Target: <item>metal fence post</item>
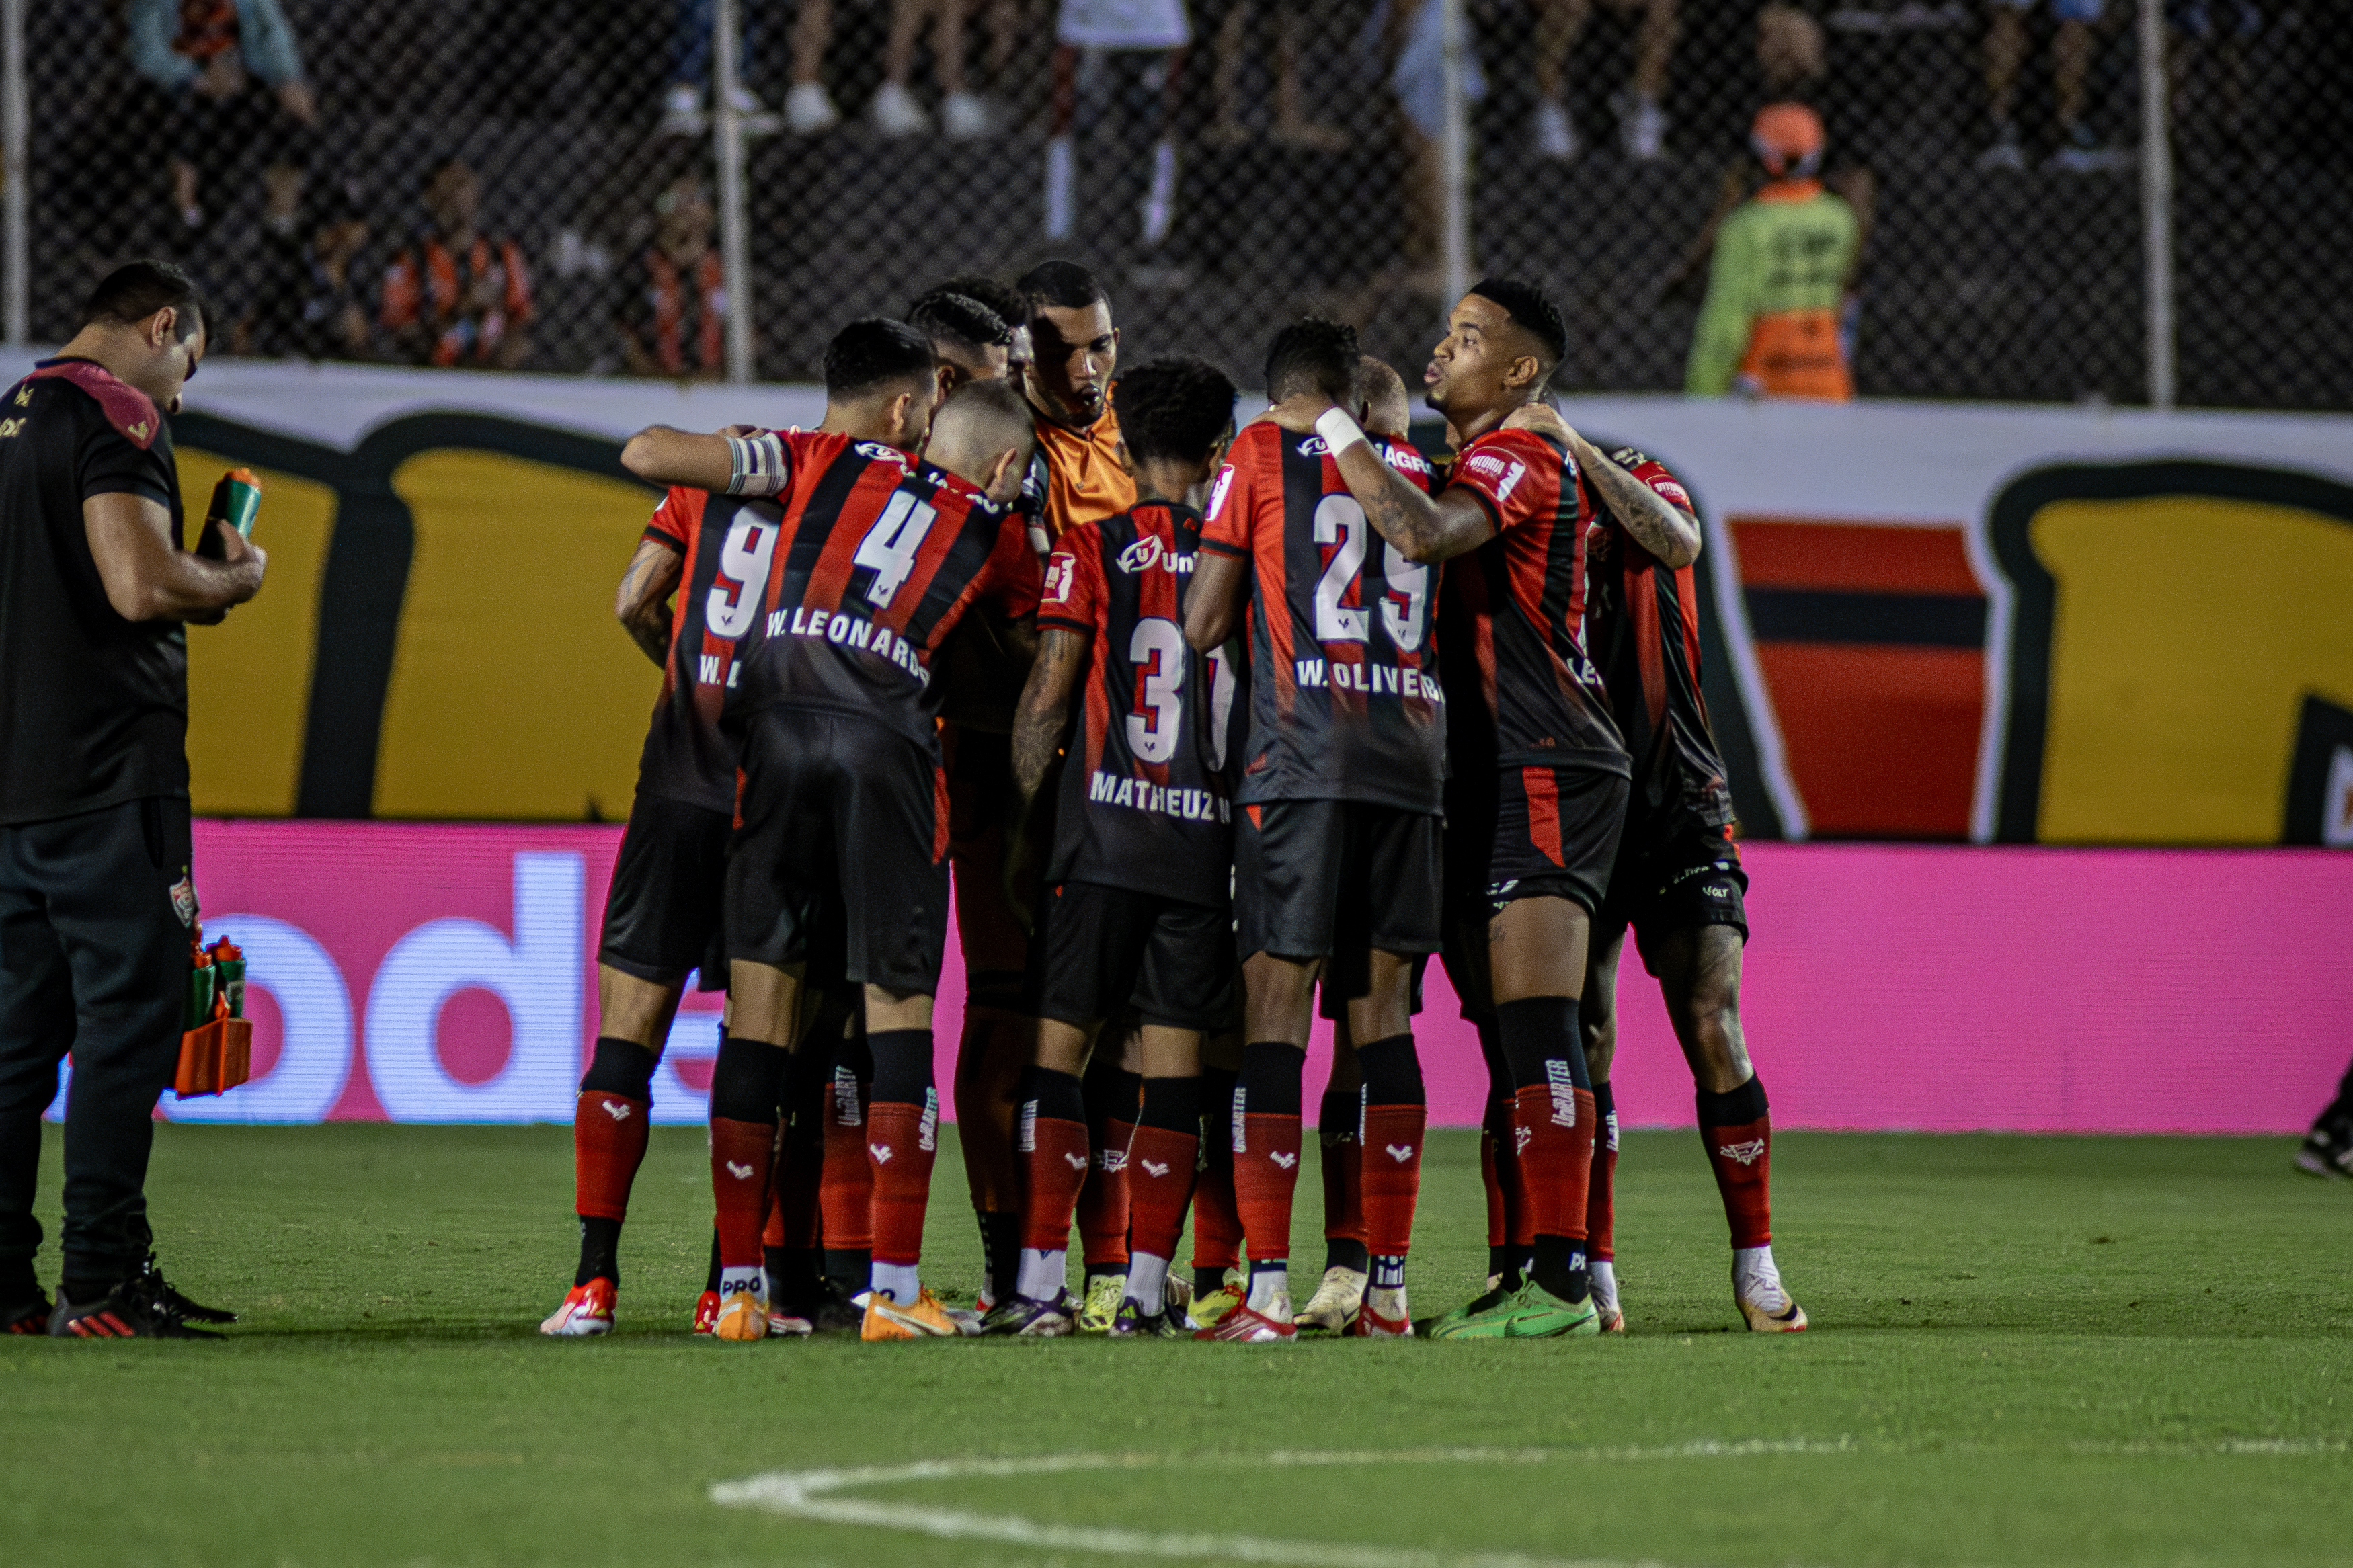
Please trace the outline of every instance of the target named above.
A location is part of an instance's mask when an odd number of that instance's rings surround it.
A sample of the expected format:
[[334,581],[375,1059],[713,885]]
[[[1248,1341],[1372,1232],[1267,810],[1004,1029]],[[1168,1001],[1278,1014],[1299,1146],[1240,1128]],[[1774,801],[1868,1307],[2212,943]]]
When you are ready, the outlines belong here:
[[1441,0],[1442,78],[1441,177],[1443,186],[1442,269],[1445,296],[1441,310],[1447,313],[1470,288],[1469,141],[1466,87],[1466,59],[1470,45],[1463,0]]
[[2142,93],[2141,159],[2144,226],[2147,398],[2153,410],[2170,411],[2176,399],[2176,335],[2172,226],[2173,174],[2163,0],[2141,0],[2138,21]]
[[727,301],[725,343],[728,381],[741,384],[754,380],[753,298],[749,273],[742,125],[736,105],[738,88],[738,0],[717,0],[713,9],[712,121],[717,174],[723,278]]
[[5,342],[20,347],[29,341],[28,219],[28,121],[26,74],[25,0],[0,1],[0,157],[4,157],[5,197],[0,197],[0,271],[5,271],[0,288],[5,293],[5,306],[0,306],[0,318],[5,318]]

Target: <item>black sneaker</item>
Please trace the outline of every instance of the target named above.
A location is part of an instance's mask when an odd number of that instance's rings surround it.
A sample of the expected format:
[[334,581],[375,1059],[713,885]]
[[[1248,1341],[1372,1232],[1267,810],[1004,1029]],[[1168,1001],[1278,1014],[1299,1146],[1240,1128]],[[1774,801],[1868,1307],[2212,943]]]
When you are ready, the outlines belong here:
[[118,1284],[104,1296],[83,1305],[70,1302],[61,1289],[48,1321],[47,1331],[52,1337],[120,1338],[217,1339],[222,1336],[189,1325],[174,1301],[186,1301],[166,1283],[151,1255],[132,1277]]
[[2324,1179],[2353,1176],[2353,1120],[2324,1120],[2314,1126],[2300,1146],[2295,1163],[2298,1171]]
[[53,1308],[49,1299],[37,1289],[31,1297],[0,1310],[0,1335],[37,1335],[46,1333]]

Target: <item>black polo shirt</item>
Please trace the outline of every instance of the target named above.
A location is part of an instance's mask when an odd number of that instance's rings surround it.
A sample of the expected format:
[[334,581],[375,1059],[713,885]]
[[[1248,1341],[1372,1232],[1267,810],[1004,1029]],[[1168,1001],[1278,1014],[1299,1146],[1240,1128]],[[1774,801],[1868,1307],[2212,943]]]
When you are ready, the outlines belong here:
[[182,540],[184,518],[170,436],[150,400],[87,361],[52,361],[0,398],[0,826],[49,820],[151,796],[186,796],[186,661],[184,626],[176,621],[129,622],[111,608],[88,541],[81,503],[90,496],[121,492],[144,497],[169,510],[175,545]]

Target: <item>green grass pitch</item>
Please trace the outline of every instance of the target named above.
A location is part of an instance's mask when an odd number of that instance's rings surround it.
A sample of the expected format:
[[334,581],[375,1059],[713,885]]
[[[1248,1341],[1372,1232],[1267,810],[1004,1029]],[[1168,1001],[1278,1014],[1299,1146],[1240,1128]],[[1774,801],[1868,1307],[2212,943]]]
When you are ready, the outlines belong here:
[[[533,1331],[570,1281],[568,1129],[164,1128],[150,1184],[163,1261],[184,1289],[248,1315],[221,1345],[0,1342],[0,1428],[12,1476],[0,1493],[0,1554],[12,1563],[959,1563],[1143,1562],[1056,1540],[1056,1527],[1119,1527],[1180,1556],[1187,1535],[1249,1537],[1224,1555],[1383,1567],[1525,1558],[1689,1565],[2353,1563],[2353,1190],[2295,1176],[2281,1141],[1787,1135],[1776,1143],[1777,1255],[1815,1328],[1792,1338],[1736,1334],[1720,1209],[1691,1134],[1630,1134],[1621,1163],[1620,1242],[1630,1337],[1527,1344],[1306,1343],[1290,1347],[1063,1342],[718,1345],[685,1332],[706,1246],[710,1195],[700,1132],[658,1131],[624,1243],[621,1331],[607,1342],[544,1342]],[[1101,1472],[944,1475],[844,1489],[835,1499],[962,1518],[977,1540],[715,1504],[712,1485],[771,1471],[1089,1453],[1141,1458]],[[1473,1135],[1432,1136],[1410,1288],[1424,1312],[1472,1290],[1484,1257]],[[935,1179],[927,1277],[968,1300],[977,1255],[952,1143]],[[1321,1260],[1316,1177],[1303,1170],[1295,1284],[1303,1296]],[[1251,1458],[1281,1451],[1391,1454],[1357,1462],[1270,1467]],[[1395,1450],[1468,1447],[1540,1453],[1398,1458]],[[44,1197],[54,1220],[58,1135],[49,1130]]]

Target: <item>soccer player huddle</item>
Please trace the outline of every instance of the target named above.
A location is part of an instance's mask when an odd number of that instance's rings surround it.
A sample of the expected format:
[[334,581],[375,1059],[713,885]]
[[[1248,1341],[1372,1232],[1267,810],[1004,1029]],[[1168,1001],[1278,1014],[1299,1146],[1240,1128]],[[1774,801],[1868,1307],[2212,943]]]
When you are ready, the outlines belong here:
[[[1341,323],[1309,317],[1281,330],[1268,351],[1266,413],[1236,430],[1234,384],[1212,363],[1170,355],[1121,372],[1109,300],[1084,268],[1051,260],[1016,282],[955,278],[895,319],[852,321],[826,352],[826,416],[816,430],[641,431],[623,450],[630,471],[669,488],[620,585],[617,616],[665,675],[608,900],[600,955],[600,1034],[575,1120],[581,1261],[547,1334],[609,1332],[617,1301],[619,1231],[647,1141],[653,1071],[689,975],[728,995],[709,1100],[715,1237],[695,1330],[729,1341],[854,1330],[867,1339],[1092,1333],[1270,1342],[1311,1334],[1536,1339],[1623,1331],[1612,1222],[1615,970],[1630,927],[1694,1073],[1699,1128],[1731,1228],[1735,1302],[1751,1330],[1803,1330],[1769,1247],[1770,1117],[1737,1018],[1745,910],[1731,797],[1700,694],[1692,502],[1665,468],[1632,448],[1601,454],[1543,399],[1567,331],[1535,288],[1488,279],[1457,303],[1423,379],[1449,446],[1435,464],[1409,441],[1406,386]],[[1434,952],[1476,1029],[1492,1080],[1482,1141],[1491,1279],[1477,1297],[1417,1321],[1406,1295],[1427,1110],[1412,1023]],[[942,1302],[919,1270],[940,1113],[932,1022],[953,898],[968,985],[952,1092],[985,1268],[973,1309]],[[1338,1043],[1319,1116],[1327,1257],[1319,1287],[1294,1310],[1288,1268],[1311,1026],[1319,1009]],[[1069,1284],[1074,1224],[1084,1282]]]

